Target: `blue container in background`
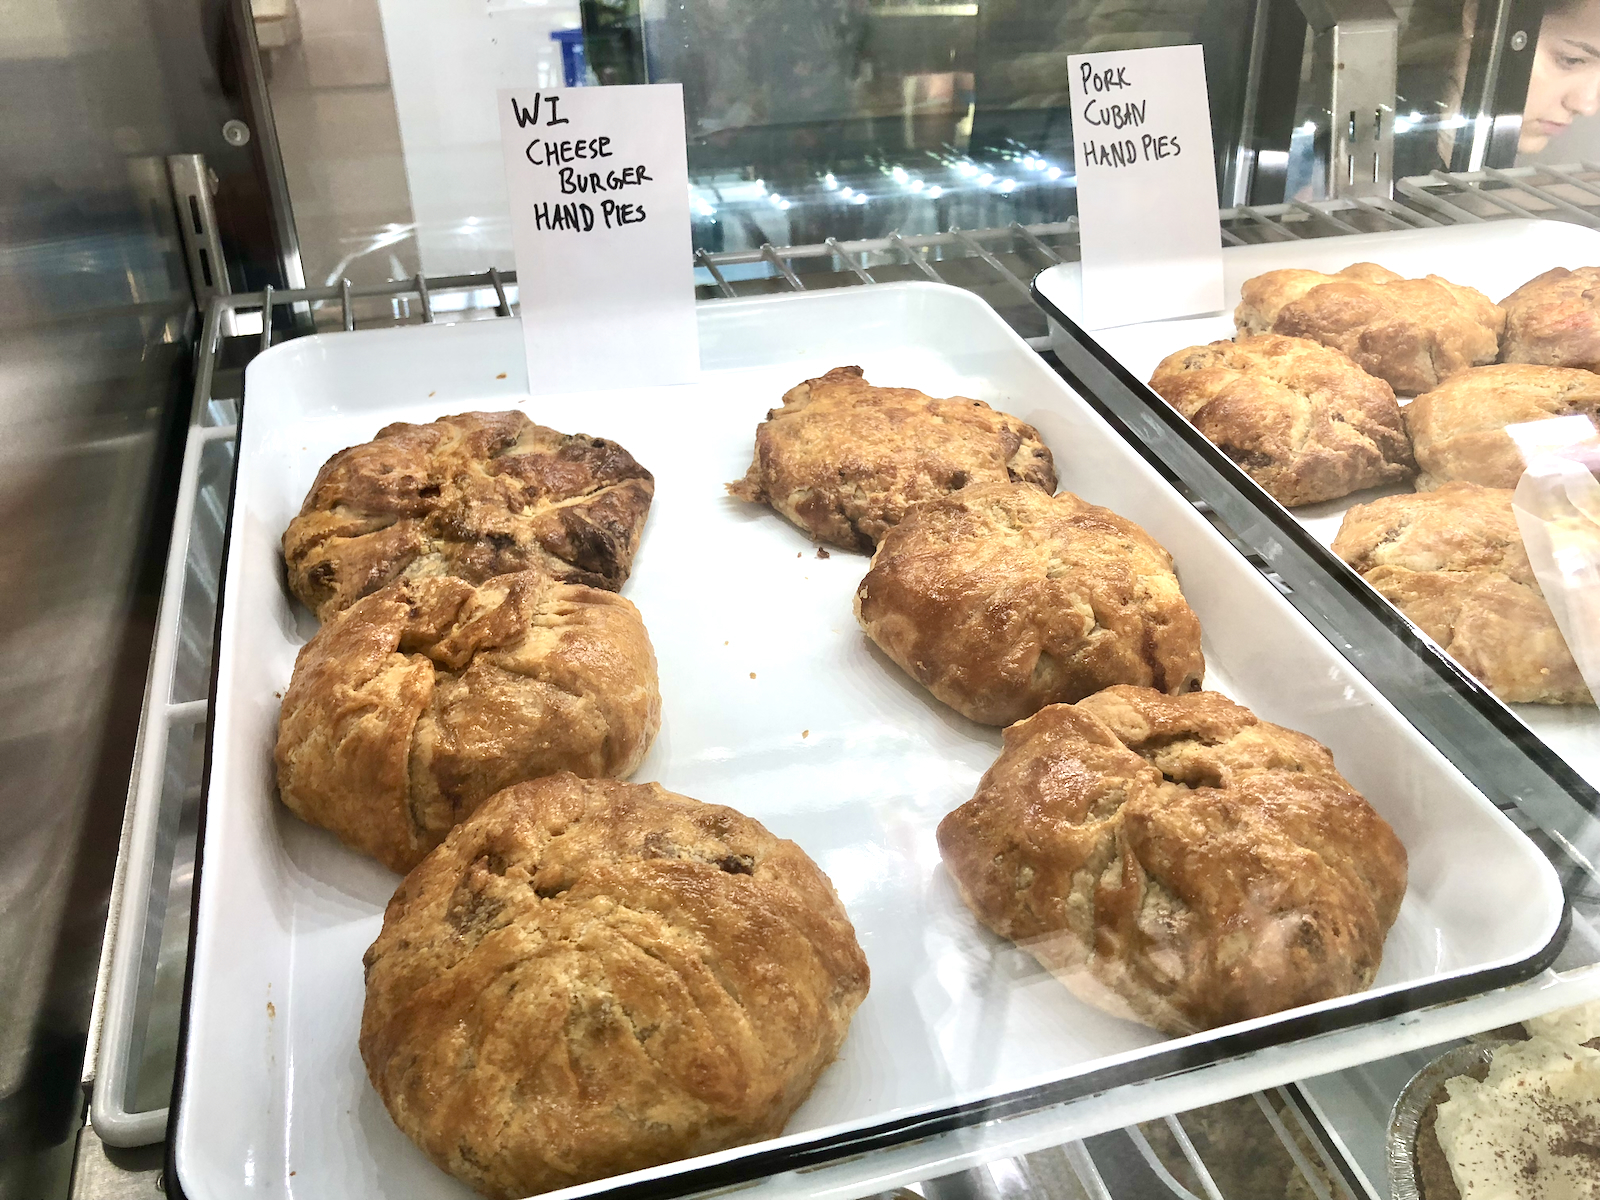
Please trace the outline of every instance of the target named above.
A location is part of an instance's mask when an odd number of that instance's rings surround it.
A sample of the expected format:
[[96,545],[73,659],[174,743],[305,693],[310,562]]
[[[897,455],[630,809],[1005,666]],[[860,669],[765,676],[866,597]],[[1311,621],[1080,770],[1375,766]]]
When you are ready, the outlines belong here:
[[571,29],[554,31],[550,34],[551,39],[560,44],[565,85],[569,87],[586,85],[587,71],[583,31],[580,27]]

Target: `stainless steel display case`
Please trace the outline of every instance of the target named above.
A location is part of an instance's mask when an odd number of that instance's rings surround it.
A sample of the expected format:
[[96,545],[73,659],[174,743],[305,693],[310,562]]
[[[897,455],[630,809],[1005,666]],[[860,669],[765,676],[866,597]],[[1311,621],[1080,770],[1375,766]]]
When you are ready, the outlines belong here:
[[[510,317],[515,309],[515,276],[497,271],[455,278],[219,296],[212,301],[202,335],[179,501],[119,869],[112,927],[102,964],[97,1033],[83,1081],[92,1099],[90,1127],[80,1144],[79,1194],[149,1185],[149,1173],[119,1171],[104,1144],[133,1146],[161,1140],[177,1038],[196,828],[202,801],[204,737],[217,580],[223,554],[242,363],[280,336],[274,313],[299,310],[314,324],[346,329],[384,324]],[[1325,1036],[1325,1062],[1366,1064],[1288,1085],[1267,1051],[1197,1071],[1172,1091],[1177,1108],[1253,1092],[1258,1146],[1277,1147],[1309,1195],[1383,1195],[1382,1135],[1389,1102],[1432,1046],[1600,993],[1600,883],[1588,862],[1520,819],[1563,873],[1573,924],[1559,960],[1531,982]],[[1208,1159],[1195,1144],[1207,1121],[1237,1122],[1238,1109],[1193,1111],[1148,1124],[1136,1088],[1076,1101],[1074,1112],[1019,1112],[966,1131],[932,1131],[917,1149],[918,1192],[926,1197],[1043,1195],[1147,1195],[1150,1178],[1177,1195],[1223,1196],[1228,1154]],[[1075,220],[1046,224],[733,251],[697,255],[705,298],[759,290],[869,285],[898,278],[927,278],[964,285],[988,299],[1043,352],[1044,318],[1028,299],[1028,279],[1036,269],[1077,256]],[[1224,238],[1237,244],[1533,214],[1600,226],[1600,167],[1576,166],[1402,179],[1396,196],[1238,208],[1223,213]],[[1187,481],[1181,455],[1167,463],[1197,504],[1231,532],[1239,551],[1308,606],[1307,614],[1337,639],[1344,617],[1318,602],[1314,565],[1287,562],[1227,496]],[[892,1148],[878,1153],[869,1170],[812,1167],[812,1183],[843,1197],[907,1185],[907,1162]],[[1435,723],[1439,744],[1497,735],[1469,729],[1448,708],[1412,717]],[[1382,675],[1380,637],[1346,649]],[[760,279],[730,280],[730,266],[765,263]],[[1033,1148],[1063,1127],[1080,1135],[1055,1149]],[[1502,796],[1504,782],[1484,778],[1479,754],[1479,782]],[[223,336],[230,323],[255,334]]]

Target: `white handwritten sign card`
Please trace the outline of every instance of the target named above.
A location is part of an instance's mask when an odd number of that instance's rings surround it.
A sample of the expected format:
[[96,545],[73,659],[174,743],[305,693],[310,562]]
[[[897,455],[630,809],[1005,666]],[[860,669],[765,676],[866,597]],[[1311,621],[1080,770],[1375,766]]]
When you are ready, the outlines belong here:
[[691,382],[698,375],[699,361],[694,295],[684,117],[680,84],[503,90],[499,92],[502,136],[530,391],[536,394]]
[[1083,325],[1091,329],[1219,311],[1224,305],[1218,203],[1206,82],[1201,47],[1192,45],[1078,55],[1068,57],[1082,262]]

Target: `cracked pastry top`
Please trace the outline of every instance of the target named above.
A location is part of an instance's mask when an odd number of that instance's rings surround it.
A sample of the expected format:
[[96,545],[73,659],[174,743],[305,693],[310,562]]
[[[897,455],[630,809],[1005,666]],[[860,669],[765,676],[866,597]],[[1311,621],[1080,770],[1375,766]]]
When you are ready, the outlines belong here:
[[1572,270],[1559,266],[1528,281],[1500,302],[1507,316],[1501,355],[1502,362],[1600,370],[1600,267],[1582,267]]
[[1358,490],[1404,480],[1415,470],[1401,412],[1390,385],[1361,369],[1346,354],[1304,338],[1268,334],[1190,347],[1168,356],[1157,366],[1149,385],[1279,502],[1290,507],[1338,498]]
[[1004,748],[969,800],[944,818],[936,833],[941,855],[965,903],[985,926],[1028,951],[1084,1002],[1175,1035],[1217,1027],[1364,990],[1378,974],[1386,934],[1397,917],[1406,887],[1407,853],[1391,828],[1336,770],[1329,750],[1303,733],[1272,725],[1216,692],[1170,696],[1145,688],[1117,685],[1072,705],[1053,705],[1004,731]]
[[1410,280],[1373,263],[1356,263],[1335,274],[1299,269],[1274,270],[1244,282],[1234,320],[1240,335],[1271,333],[1307,338],[1343,351],[1362,369],[1388,382],[1399,395],[1415,395],[1434,387],[1459,370],[1496,361],[1506,312],[1478,291],[1433,275]]
[[439,1167],[490,1198],[511,1200],[778,1135],[840,1048],[869,984],[869,970],[852,925],[828,878],[800,848],[733,809],[674,794],[653,783],[636,785],[562,774],[508,788],[491,799],[406,878],[388,905],[381,933],[367,952],[360,1049],[369,1077],[395,1122]]
[[300,651],[282,703],[275,755],[280,798],[299,817],[334,832],[345,844],[402,873],[410,869],[489,796],[514,783],[564,770],[587,776],[628,776],[639,766],[660,726],[660,704],[655,657],[642,620],[631,602],[608,591],[558,582],[535,571],[497,577],[477,587],[451,576],[410,580],[381,590],[333,617]]
[[1204,670],[1199,622],[1182,595],[1169,553],[1135,523],[1066,492],[1054,496],[1031,485],[1000,482],[974,485],[917,506],[882,540],[855,598],[856,619],[869,636],[892,660],[942,701],[974,721],[1005,726],[1055,702],[1078,700],[1113,683],[1133,683],[1175,693],[1199,688]]
[[498,575],[536,568],[559,580],[617,591],[627,579],[653,496],[654,478],[622,447],[603,438],[563,434],[532,422],[520,411],[464,413],[421,425],[398,423],[382,428],[373,440],[338,452],[321,468],[299,512],[282,535],[290,591],[324,620],[371,592],[402,579],[451,574],[476,584]]
[[1459,663],[1504,701],[1553,704],[1594,704],[1533,573],[1512,509],[1513,491],[1455,481],[1428,492],[1387,497],[1349,509],[1332,546],[1333,551]]
[[1420,470],[1415,486],[1421,492],[1451,481],[1469,482],[1492,488],[1515,489],[1526,467],[1525,456],[1505,427],[1566,416],[1585,416],[1593,423],[1600,419],[1600,376],[1585,370],[1517,363],[1480,367],[1461,372],[1405,407],[1404,415]]
[[886,532],[900,522],[911,505],[977,483],[996,481],[1027,482],[1054,492],[1057,480],[1052,455],[1029,425],[978,400],[962,397],[939,399],[910,388],[876,387],[864,381],[860,367],[845,365],[796,385],[757,428],[753,461],[745,477],[726,486],[730,494],[742,500],[765,503],[817,540],[870,554]]

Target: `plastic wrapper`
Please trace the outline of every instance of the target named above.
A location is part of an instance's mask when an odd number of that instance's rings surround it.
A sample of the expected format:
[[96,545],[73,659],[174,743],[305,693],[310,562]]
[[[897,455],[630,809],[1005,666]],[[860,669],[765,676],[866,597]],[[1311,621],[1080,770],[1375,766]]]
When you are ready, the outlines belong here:
[[1587,416],[1509,426],[1506,431],[1523,446],[1529,464],[1514,494],[1513,509],[1535,577],[1592,695],[1600,696],[1600,485],[1594,474],[1600,467],[1600,436]]

